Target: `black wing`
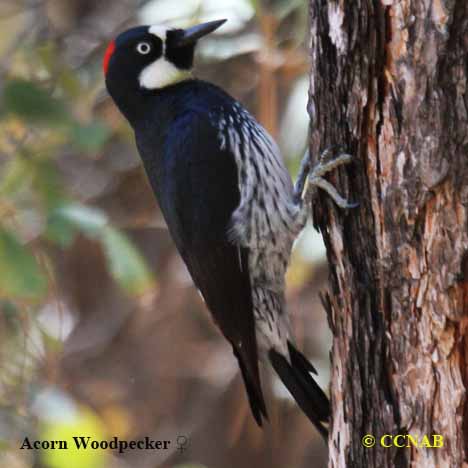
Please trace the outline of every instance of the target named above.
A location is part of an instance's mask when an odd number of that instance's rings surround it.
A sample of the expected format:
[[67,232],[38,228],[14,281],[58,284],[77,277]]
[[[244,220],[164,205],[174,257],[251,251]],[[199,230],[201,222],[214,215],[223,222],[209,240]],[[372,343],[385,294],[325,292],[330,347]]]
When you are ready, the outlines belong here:
[[249,252],[247,248],[239,246],[228,240],[229,221],[240,200],[237,167],[232,151],[220,143],[217,129],[209,119],[192,112],[188,112],[173,124],[167,138],[163,153],[162,170],[154,187],[171,234],[195,284],[198,288],[221,331],[233,346],[234,353],[238,359],[253,413],[259,425],[267,415],[260,382],[257,349],[248,262]]

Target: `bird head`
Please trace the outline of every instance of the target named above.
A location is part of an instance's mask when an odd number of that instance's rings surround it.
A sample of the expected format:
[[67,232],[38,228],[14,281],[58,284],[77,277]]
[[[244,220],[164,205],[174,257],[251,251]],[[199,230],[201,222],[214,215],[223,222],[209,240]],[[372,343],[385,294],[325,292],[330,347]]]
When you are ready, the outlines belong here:
[[156,90],[189,77],[193,65],[194,51],[197,41],[201,38],[219,28],[227,20],[218,20],[197,25],[187,29],[172,29],[161,26],[141,26],[130,29],[122,33],[113,41],[109,45],[105,54],[103,65],[107,88],[111,94],[119,88],[129,90],[137,88],[143,90]]

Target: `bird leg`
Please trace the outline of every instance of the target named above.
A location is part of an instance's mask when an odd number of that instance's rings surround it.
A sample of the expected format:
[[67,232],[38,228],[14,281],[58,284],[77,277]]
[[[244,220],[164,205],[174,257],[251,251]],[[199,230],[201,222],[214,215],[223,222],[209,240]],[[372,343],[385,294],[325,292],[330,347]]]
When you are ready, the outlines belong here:
[[[328,194],[340,208],[346,209],[358,207],[358,203],[350,203],[340,195],[334,186],[322,177],[341,165],[351,162],[352,156],[344,153],[334,157],[332,153],[331,149],[326,149],[321,155],[317,164],[311,169],[310,155],[308,149],[302,160],[298,177],[294,189],[294,195],[296,202],[305,202],[306,206],[311,203],[317,192],[317,188],[325,190]],[[307,179],[308,177],[308,186],[305,195],[303,194]]]

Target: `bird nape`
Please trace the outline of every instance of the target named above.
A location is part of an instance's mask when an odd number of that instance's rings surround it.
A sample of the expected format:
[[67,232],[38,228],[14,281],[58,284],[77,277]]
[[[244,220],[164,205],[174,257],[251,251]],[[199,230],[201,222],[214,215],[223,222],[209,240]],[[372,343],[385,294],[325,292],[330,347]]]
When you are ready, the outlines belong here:
[[259,373],[259,361],[270,363],[301,408],[325,439],[330,411],[328,399],[311,375],[316,372],[305,357],[294,347],[289,318],[285,305],[285,277],[293,242],[306,223],[311,199],[317,187],[326,190],[340,207],[352,208],[322,176],[340,165],[350,162],[350,155],[331,157],[327,154],[312,168],[307,154],[303,161],[297,183],[294,187],[277,146],[266,131],[243,106],[220,88],[191,76],[195,47],[198,40],[221,26],[225,19],[201,24],[188,29],[172,29],[159,26],[141,26],[124,31],[108,46],[104,61],[105,82],[109,93],[134,130],[138,149],[151,185],[176,246],[215,321],[230,344],[239,363],[253,415],[260,426],[267,414]]

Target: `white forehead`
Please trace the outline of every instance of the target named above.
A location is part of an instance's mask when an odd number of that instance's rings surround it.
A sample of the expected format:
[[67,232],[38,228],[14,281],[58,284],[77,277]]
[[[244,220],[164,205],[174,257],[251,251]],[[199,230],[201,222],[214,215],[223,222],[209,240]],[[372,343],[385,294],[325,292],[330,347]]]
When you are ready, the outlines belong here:
[[163,40],[165,40],[167,31],[171,29],[170,27],[159,25],[154,25],[149,28],[149,33],[154,35],[158,37]]

